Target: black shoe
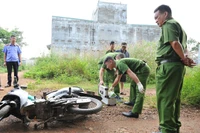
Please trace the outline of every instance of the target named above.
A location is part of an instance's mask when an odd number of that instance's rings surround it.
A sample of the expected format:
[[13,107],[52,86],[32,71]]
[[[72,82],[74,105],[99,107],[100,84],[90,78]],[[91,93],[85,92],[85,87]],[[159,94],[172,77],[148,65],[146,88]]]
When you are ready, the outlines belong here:
[[8,84],[4,87],[6,88],[12,86]]
[[139,114],[137,113],[132,113],[130,110],[129,112],[125,112],[121,113],[125,116],[128,117],[138,118],[139,116]]
[[159,125],[158,130],[161,131],[161,127]]
[[130,106],[134,106],[134,103],[132,102],[124,102],[124,104]]

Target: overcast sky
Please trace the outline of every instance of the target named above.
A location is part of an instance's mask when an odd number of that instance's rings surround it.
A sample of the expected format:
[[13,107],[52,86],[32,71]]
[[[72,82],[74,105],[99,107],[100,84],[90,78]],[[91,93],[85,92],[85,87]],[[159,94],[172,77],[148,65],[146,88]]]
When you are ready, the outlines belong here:
[[[27,47],[22,49],[22,57],[26,58],[37,57],[44,53],[48,52],[46,45],[51,44],[51,28],[52,16],[57,16],[87,19],[91,20],[93,11],[95,10],[98,0],[0,0],[0,27],[4,28],[8,28],[10,30],[18,27],[20,31],[23,31],[24,41],[30,45]],[[155,25],[154,16],[153,12],[156,7],[162,4],[166,4],[170,6],[172,10],[172,14],[175,19],[180,23],[185,30],[188,36],[200,42],[200,26],[199,7],[198,0],[186,0],[182,1],[178,0],[99,0],[101,1],[118,3],[127,4],[127,18],[128,24],[151,24]]]

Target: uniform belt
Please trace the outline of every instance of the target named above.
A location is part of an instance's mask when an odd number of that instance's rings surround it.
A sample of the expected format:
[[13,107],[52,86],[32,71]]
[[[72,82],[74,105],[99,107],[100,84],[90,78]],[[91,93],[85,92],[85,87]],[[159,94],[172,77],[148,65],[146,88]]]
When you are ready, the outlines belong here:
[[175,59],[167,59],[160,61],[159,65],[160,64],[162,64],[170,62],[181,62],[181,60]]

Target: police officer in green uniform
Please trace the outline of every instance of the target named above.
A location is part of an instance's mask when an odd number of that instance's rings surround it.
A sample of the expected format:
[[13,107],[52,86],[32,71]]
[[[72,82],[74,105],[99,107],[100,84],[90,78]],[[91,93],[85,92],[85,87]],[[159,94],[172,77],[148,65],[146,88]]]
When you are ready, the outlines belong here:
[[116,42],[112,41],[110,43],[110,49],[106,51],[106,54],[110,53],[115,52],[114,46],[115,48],[115,43]]
[[[106,58],[106,57],[110,56],[115,59],[116,59],[117,56],[119,58],[117,59],[124,58],[124,54],[117,52],[113,52],[115,53],[109,53],[103,56],[100,60],[98,64],[99,66],[99,76],[100,82],[99,84],[107,86],[109,86],[109,81],[113,82],[116,76],[115,74],[115,70],[113,69],[114,70],[107,69],[104,63],[103,63]],[[114,89],[114,91],[118,96],[120,92],[119,84],[117,84]],[[104,74],[105,72],[105,76]],[[105,80],[105,84],[104,82]]]
[[183,80],[185,72],[185,68],[184,65],[191,66],[193,61],[187,57],[185,53],[186,53],[186,45],[187,37],[185,32],[177,21],[173,19],[170,7],[166,5],[161,5],[154,10],[155,17],[154,15],[155,20],[158,25],[162,29],[161,36],[159,42],[157,46],[157,52],[156,61],[158,64],[156,71],[156,87],[157,105],[159,117],[159,125],[162,133],[180,133],[179,129],[182,123],[179,121],[180,113],[180,97]]
[[144,98],[144,94],[146,87],[147,80],[150,73],[150,69],[146,62],[144,61],[133,58],[124,58],[116,61],[111,57],[107,57],[104,62],[108,69],[112,70],[115,68],[118,74],[115,80],[112,85],[112,87],[115,87],[120,81],[121,76],[126,73],[132,80],[130,86],[130,95],[134,94],[136,98],[134,101],[134,105],[131,111],[122,113],[124,116],[138,118],[142,111]]

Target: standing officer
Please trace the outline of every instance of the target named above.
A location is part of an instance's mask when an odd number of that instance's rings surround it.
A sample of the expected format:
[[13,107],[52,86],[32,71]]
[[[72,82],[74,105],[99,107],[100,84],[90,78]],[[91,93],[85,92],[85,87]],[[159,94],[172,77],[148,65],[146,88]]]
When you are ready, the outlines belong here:
[[146,87],[147,80],[150,73],[150,69],[148,65],[147,65],[145,61],[140,60],[133,58],[126,58],[115,61],[112,57],[107,57],[104,62],[108,69],[112,70],[115,68],[118,73],[117,76],[112,85],[111,88],[116,86],[120,81],[121,78],[123,74],[127,73],[132,80],[130,86],[130,95],[134,95],[136,96],[132,96],[136,98],[134,101],[134,105],[131,111],[127,112],[123,112],[122,114],[127,117],[131,117],[138,118],[142,111],[144,98],[144,95]]
[[106,55],[108,53],[115,52],[114,46],[115,48],[115,43],[116,42],[112,41],[110,43],[110,49],[106,51]]
[[159,119],[159,123],[162,133],[179,133],[180,131],[181,122],[179,121],[180,113],[180,97],[185,70],[184,64],[188,66],[192,66],[194,62],[185,55],[187,46],[186,45],[187,37],[185,32],[177,21],[172,18],[172,13],[170,7],[166,5],[161,5],[154,10],[154,17],[156,22],[158,26],[162,28],[161,36],[158,44],[157,51],[156,61],[158,64],[156,71],[156,86],[157,104]]

